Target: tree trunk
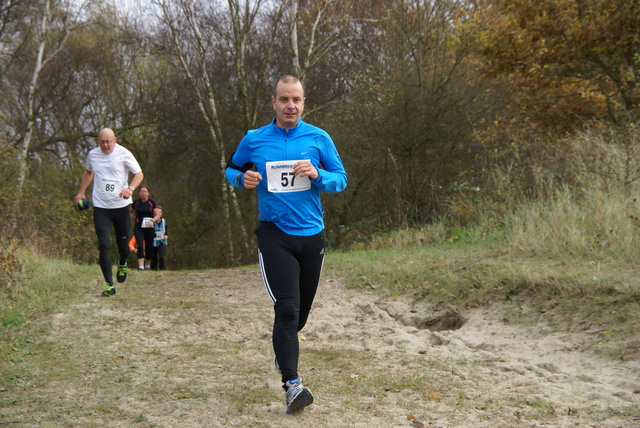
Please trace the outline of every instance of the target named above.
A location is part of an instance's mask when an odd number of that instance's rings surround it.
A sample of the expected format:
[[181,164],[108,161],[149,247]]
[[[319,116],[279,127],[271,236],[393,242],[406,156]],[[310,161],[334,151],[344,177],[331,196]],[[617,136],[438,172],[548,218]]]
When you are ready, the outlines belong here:
[[38,50],[27,94],[26,127],[18,157],[19,166],[16,189],[12,205],[9,235],[13,236],[17,228],[18,212],[24,192],[24,185],[28,172],[28,158],[31,141],[35,124],[35,94],[38,83],[38,79],[43,66],[43,60],[46,41],[47,24],[49,19],[50,1],[46,0],[45,2],[42,20],[38,36]]
[[235,240],[232,231],[230,207],[232,207],[239,224],[240,236],[244,251],[248,252],[248,236],[241,215],[234,189],[227,181],[225,175],[227,157],[224,148],[216,105],[214,91],[206,67],[206,53],[204,48],[202,35],[196,19],[194,1],[190,0],[187,5],[184,1],[181,4],[196,39],[197,50],[200,56],[202,79],[203,77],[206,94],[199,88],[196,78],[190,69],[181,46],[177,30],[173,24],[165,2],[161,4],[173,37],[173,43],[184,71],[193,88],[198,101],[198,106],[206,123],[219,159],[220,169],[220,183],[222,198],[222,209],[225,225],[228,250],[227,255],[227,262],[232,262],[236,257],[234,245]]

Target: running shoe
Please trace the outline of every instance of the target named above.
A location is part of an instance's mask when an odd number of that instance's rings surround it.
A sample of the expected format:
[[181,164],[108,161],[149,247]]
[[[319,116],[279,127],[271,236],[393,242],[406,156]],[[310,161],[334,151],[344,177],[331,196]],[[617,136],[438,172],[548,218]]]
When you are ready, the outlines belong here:
[[287,414],[296,412],[313,403],[313,396],[310,390],[303,385],[301,376],[296,379],[285,383],[287,388],[286,394],[286,399],[287,407],[286,412]]
[[114,286],[106,282],[104,284],[104,291],[102,292],[102,296],[107,297],[108,297],[112,296],[116,294],[116,290]]
[[143,271],[146,269],[142,266],[139,266],[138,269],[139,271]]
[[125,261],[126,262],[122,265],[118,264],[117,273],[117,281],[120,283],[125,282],[125,281],[127,277],[127,262]]

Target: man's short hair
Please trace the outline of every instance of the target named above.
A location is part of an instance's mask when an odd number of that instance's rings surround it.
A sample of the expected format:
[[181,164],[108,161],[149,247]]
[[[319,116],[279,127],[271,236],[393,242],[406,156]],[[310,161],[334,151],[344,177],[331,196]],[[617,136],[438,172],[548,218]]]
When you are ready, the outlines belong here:
[[304,87],[301,82],[296,76],[288,74],[287,74],[280,76],[276,83],[276,84],[273,89],[273,94],[274,98],[276,96],[278,84],[281,82],[284,83],[300,83],[303,88],[303,93],[304,91]]

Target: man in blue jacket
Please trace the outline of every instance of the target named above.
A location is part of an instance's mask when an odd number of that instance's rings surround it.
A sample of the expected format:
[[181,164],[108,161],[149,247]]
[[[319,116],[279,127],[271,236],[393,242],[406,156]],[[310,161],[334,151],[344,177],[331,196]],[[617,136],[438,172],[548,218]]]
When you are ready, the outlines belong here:
[[347,176],[338,152],[330,136],[323,130],[300,119],[304,109],[304,90],[300,80],[290,74],[279,78],[271,101],[276,117],[270,124],[247,133],[228,162],[225,176],[236,188],[257,189],[260,224],[256,231],[259,250],[259,260],[265,286],[274,307],[273,343],[276,369],[281,372],[283,387],[286,392],[287,413],[297,412],[314,401],[310,390],[302,384],[302,379],[298,374],[299,345],[298,333],[305,325],[317,290],[325,253],[325,240],[323,211],[320,199],[320,191],[339,193],[347,187]]

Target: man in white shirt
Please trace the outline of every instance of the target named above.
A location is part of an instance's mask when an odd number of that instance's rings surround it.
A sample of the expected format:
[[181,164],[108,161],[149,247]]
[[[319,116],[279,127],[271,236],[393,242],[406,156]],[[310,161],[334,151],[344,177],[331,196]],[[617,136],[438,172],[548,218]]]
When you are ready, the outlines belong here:
[[[140,185],[144,176],[139,164],[135,158],[129,150],[117,144],[117,139],[113,131],[106,127],[98,133],[98,147],[91,150],[88,155],[86,162],[86,168],[81,179],[79,190],[74,199],[74,204],[85,197],[85,192],[93,179],[92,197],[94,224],[99,246],[99,262],[105,281],[102,296],[111,296],[116,294],[116,290],[113,284],[112,265],[110,254],[110,227],[114,226],[119,254],[117,277],[118,282],[125,282],[127,274],[127,257],[130,252],[129,244],[130,214],[129,207],[134,190]],[[129,173],[133,173],[133,179],[128,183]]]

